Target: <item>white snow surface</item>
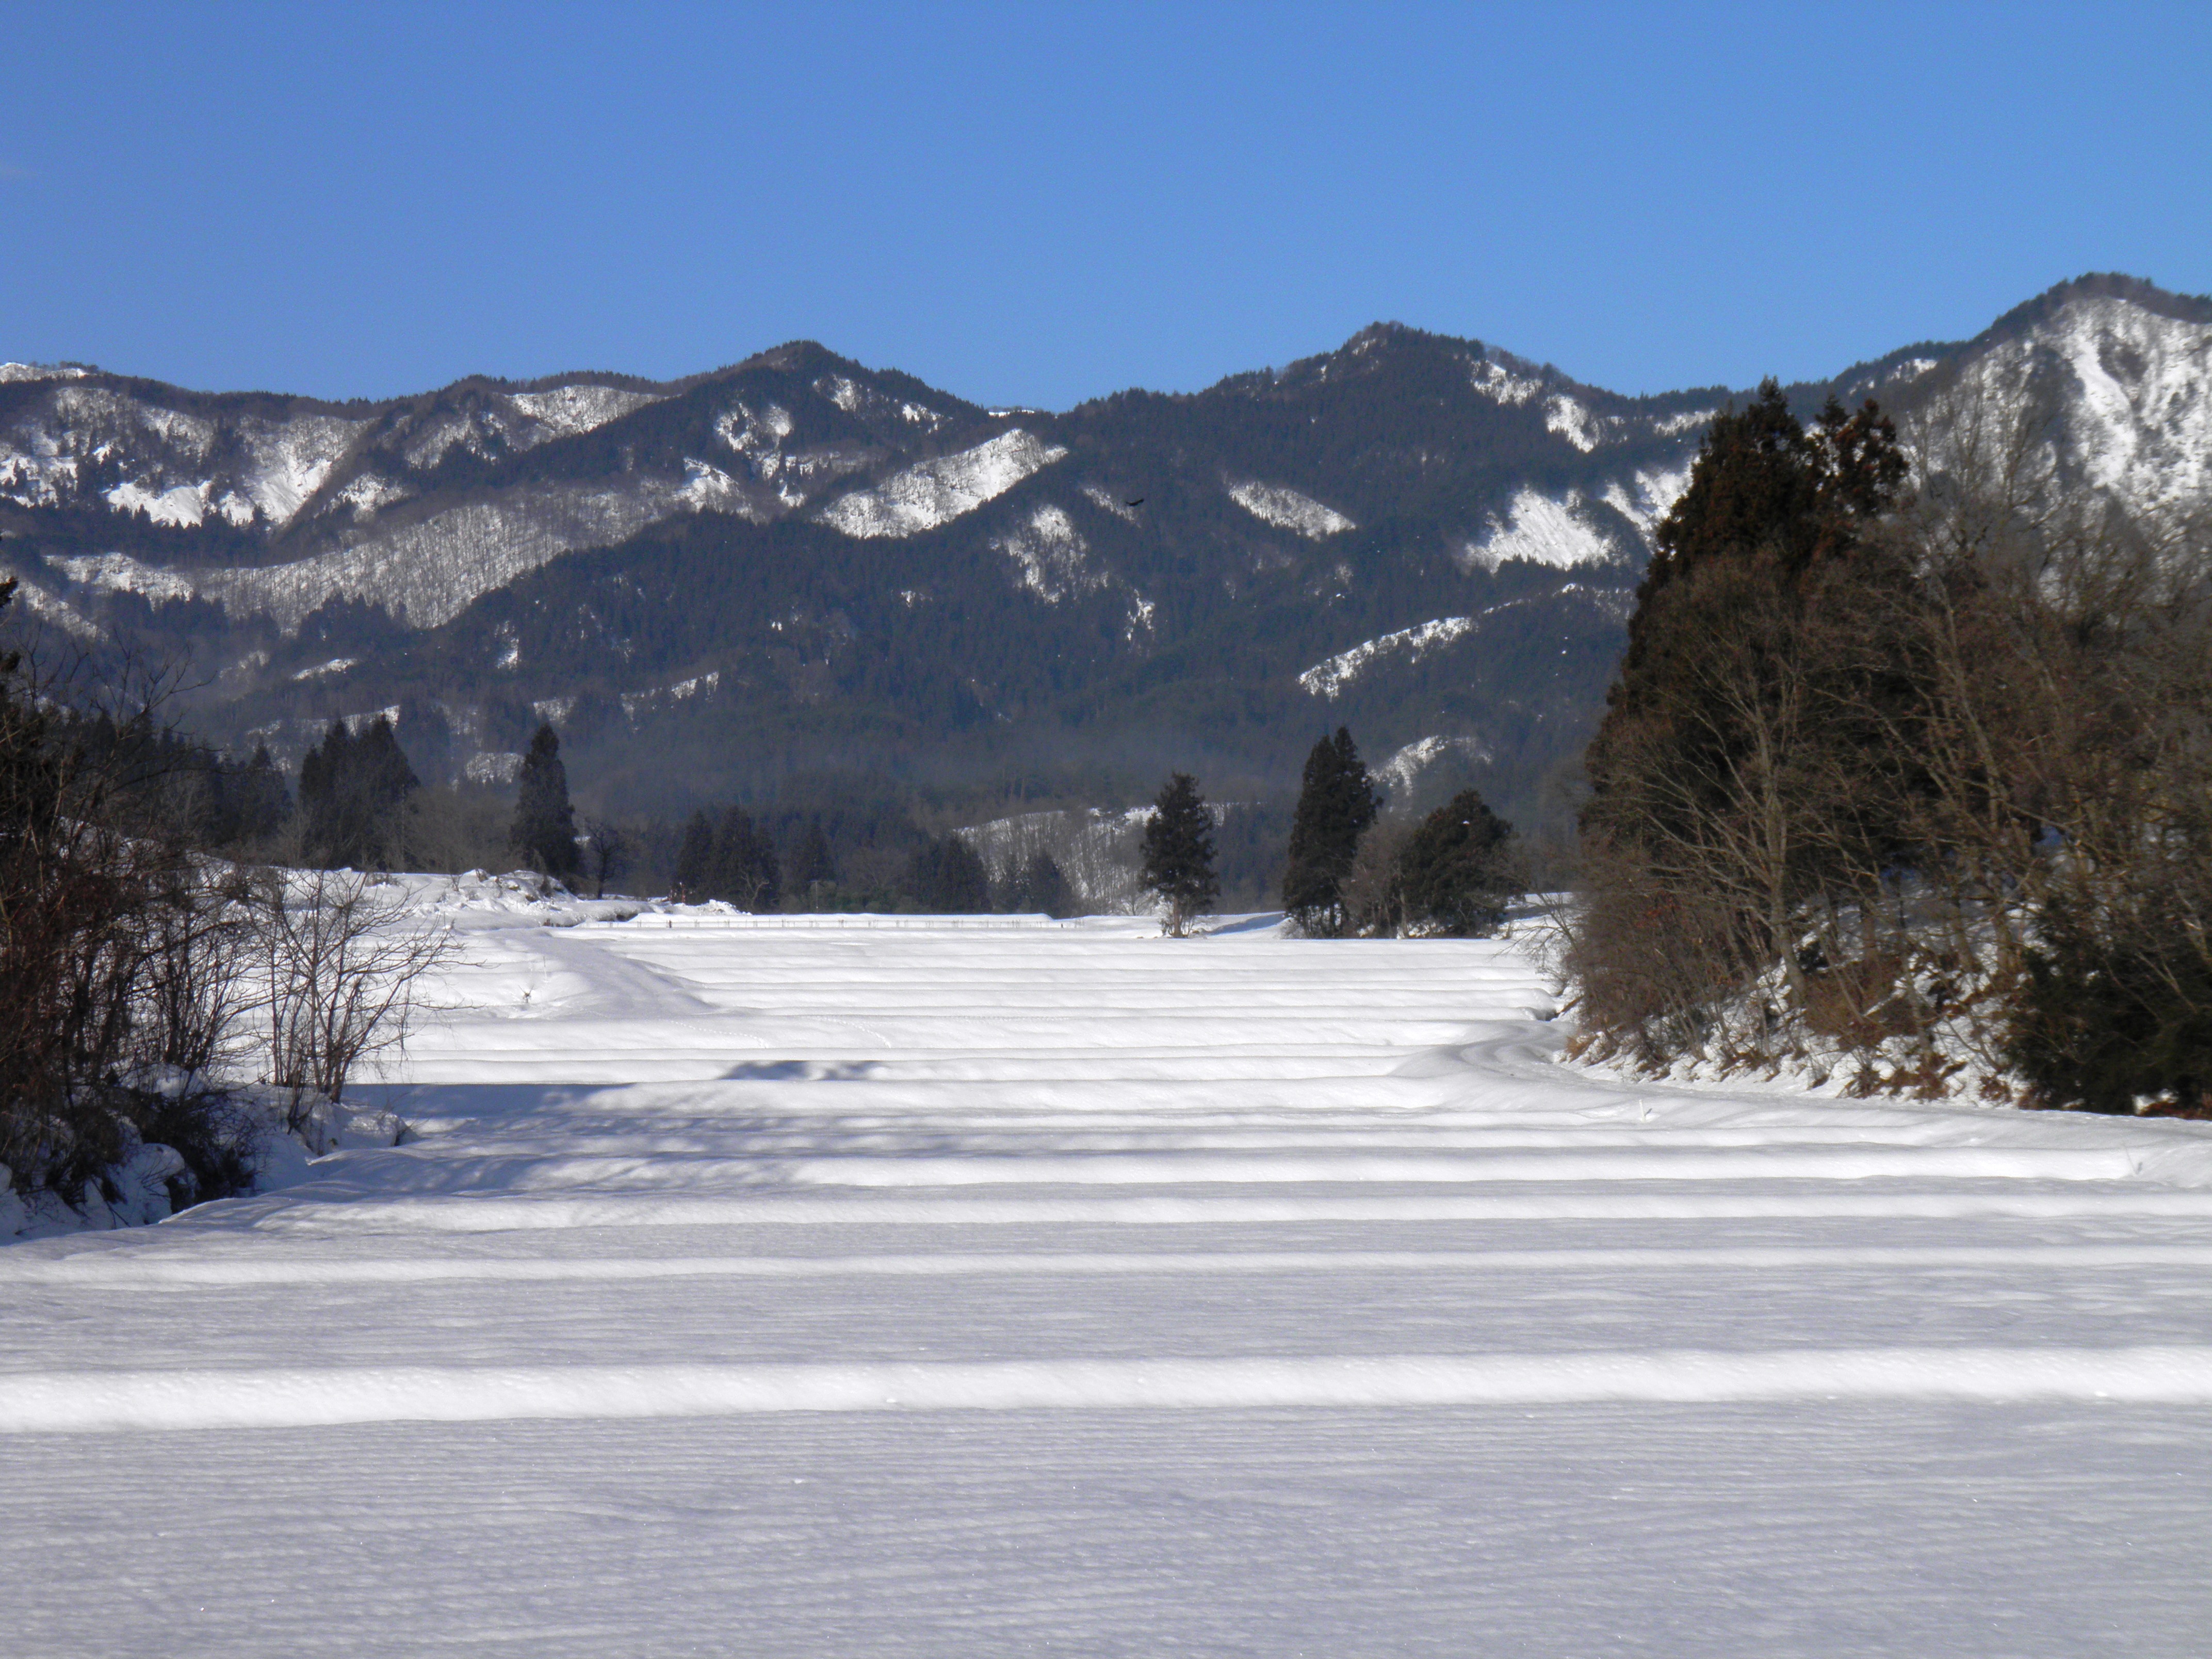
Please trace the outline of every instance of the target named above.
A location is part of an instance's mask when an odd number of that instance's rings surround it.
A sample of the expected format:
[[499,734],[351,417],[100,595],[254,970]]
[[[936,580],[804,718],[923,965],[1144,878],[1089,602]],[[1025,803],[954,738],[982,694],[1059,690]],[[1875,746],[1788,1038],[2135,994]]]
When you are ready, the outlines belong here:
[[1547,400],[1547,429],[1562,437],[1584,453],[1591,453],[1604,438],[1602,422],[1577,400],[1565,394],[1555,394]]
[[1048,445],[1022,428],[1013,428],[969,450],[920,463],[890,476],[875,486],[845,495],[820,510],[819,520],[848,535],[860,538],[908,536],[942,526],[989,501],[1069,453],[1063,446]]
[[1072,594],[1092,592],[1105,585],[1107,575],[1087,562],[1089,546],[1064,508],[1048,503],[1036,507],[1013,531],[993,539],[991,545],[1014,563],[1018,584],[1052,605]]
[[1431,651],[1462,638],[1476,626],[1476,617],[1450,617],[1433,620],[1365,641],[1306,670],[1297,676],[1298,684],[1310,694],[1334,702],[1349,684],[1377,662],[1395,658],[1415,662]]
[[697,468],[684,483],[644,477],[600,487],[587,484],[528,486],[447,509],[416,523],[368,530],[353,546],[278,566],[210,569],[196,573],[197,588],[234,612],[264,612],[289,632],[329,599],[342,597],[386,606],[409,626],[426,629],[450,622],[478,597],[572,550],[612,544],[674,512],[714,506],[744,512],[742,500],[725,500],[704,475],[712,469]]
[[539,392],[507,394],[508,402],[545,428],[548,437],[567,436],[586,432],[661,399],[664,394],[587,384],[572,384]]
[[1227,493],[1238,506],[1268,525],[1290,531],[1316,541],[1358,527],[1352,519],[1290,487],[1245,481],[1230,485]]
[[0,1431],[7,1448],[1,1607],[13,1651],[251,1656],[489,1648],[540,1656],[1109,1653],[2174,1653],[2197,1651],[2212,1599],[2199,1549],[2212,1503],[2212,1139],[2199,1127],[1620,1084],[1560,1066],[1545,983],[1512,940],[1304,943],[1256,917],[1178,943],[1140,921],[775,917],[479,902],[458,884],[424,884],[423,908],[462,941],[434,1024],[382,1091],[421,1139],[332,1152],[281,1192],[199,1207],[158,1225],[24,1243],[0,1252]]
[[61,379],[77,379],[84,377],[90,371],[76,366],[33,364],[10,362],[0,364],[0,385]]
[[47,562],[73,582],[111,591],[137,592],[156,604],[191,598],[196,592],[190,580],[179,574],[160,567],[147,565],[120,551],[104,554],[51,557]]
[[2066,445],[2088,482],[2111,492],[2136,512],[2154,514],[2179,508],[2201,507],[2212,493],[2212,326],[2163,316],[2121,298],[2080,295],[2065,302],[2050,320],[1982,356],[1967,373],[1969,380],[2004,396],[2021,396],[2036,371],[2054,361],[2060,368]]
[[450,1007],[383,1091],[421,1139],[332,1152],[284,1189],[143,1226],[0,1249],[0,1443],[6,1446],[0,1609],[12,1652],[682,1654],[2176,1654],[2202,1650],[2212,1494],[2212,1139],[2198,1126],[1621,1084],[1560,1066],[1545,983],[1513,941],[1299,942],[1257,917],[1179,943],[1139,921],[773,917],[478,903],[456,883],[424,894],[461,951],[439,994]]
[[1384,790],[1389,800],[1399,801],[1412,794],[1425,776],[1438,766],[1451,762],[1480,765],[1492,758],[1489,750],[1478,738],[1431,734],[1402,746],[1371,770],[1374,781]]
[[1462,556],[1468,563],[1494,570],[1511,559],[1564,568],[1607,562],[1620,556],[1614,538],[1584,517],[1580,492],[1570,491],[1564,499],[1553,499],[1525,486],[1516,493],[1503,515],[1492,514],[1481,538],[1467,544]]
[[1544,383],[1537,378],[1518,374],[1496,361],[1485,358],[1471,361],[1469,367],[1470,381],[1475,391],[1501,404],[1516,406],[1524,404],[1542,393]]
[[1694,460],[1686,460],[1676,469],[1640,469],[1626,479],[1610,482],[1601,495],[1604,501],[1632,521],[1647,540],[1661,520],[1664,518],[1687,488]]

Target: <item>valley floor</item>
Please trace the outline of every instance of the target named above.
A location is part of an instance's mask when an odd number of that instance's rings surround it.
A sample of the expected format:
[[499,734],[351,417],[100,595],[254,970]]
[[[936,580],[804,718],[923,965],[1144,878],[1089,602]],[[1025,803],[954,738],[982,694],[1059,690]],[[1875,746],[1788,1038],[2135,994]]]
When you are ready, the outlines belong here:
[[0,1250],[0,1642],[10,1653],[678,1655],[2191,1654],[2212,1624],[2212,1139],[2202,1127],[1628,1086],[1560,1069],[1542,980],[1510,942],[1295,942],[1257,921],[1182,943],[1136,923],[652,916],[620,923],[474,928],[391,1096],[421,1139],[319,1161],[301,1185],[141,1228]]

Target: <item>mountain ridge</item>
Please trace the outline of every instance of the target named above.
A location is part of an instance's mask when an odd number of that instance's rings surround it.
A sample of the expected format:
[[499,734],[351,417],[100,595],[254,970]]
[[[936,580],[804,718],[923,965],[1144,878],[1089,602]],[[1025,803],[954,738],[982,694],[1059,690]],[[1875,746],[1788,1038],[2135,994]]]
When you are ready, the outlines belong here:
[[[1629,398],[1480,341],[1376,322],[1334,349],[1182,393],[1127,388],[1059,411],[992,409],[799,340],[672,382],[594,373],[515,382],[475,375],[407,398],[337,404],[264,392],[199,393],[74,366],[0,371],[0,561],[23,581],[24,609],[82,646],[187,660],[193,721],[221,740],[295,755],[327,720],[390,708],[426,775],[496,772],[531,723],[556,708],[579,773],[611,798],[672,810],[711,793],[758,799],[805,778],[896,775],[915,787],[1132,798],[1151,770],[1206,764],[1244,793],[1279,792],[1315,726],[1349,719],[1380,754],[1445,756],[1456,769],[1406,792],[1474,780],[1525,814],[1573,753],[1602,693],[1651,529],[1685,481],[1705,422],[1746,391],[1710,386]],[[2212,302],[2094,273],[2026,301],[1968,342],[1915,343],[1788,391],[1808,416],[1830,394],[1908,408],[1923,387],[1977,374],[2009,396],[2060,385],[2080,467],[2113,490],[2166,500],[2206,487],[2198,428],[2212,413]]]

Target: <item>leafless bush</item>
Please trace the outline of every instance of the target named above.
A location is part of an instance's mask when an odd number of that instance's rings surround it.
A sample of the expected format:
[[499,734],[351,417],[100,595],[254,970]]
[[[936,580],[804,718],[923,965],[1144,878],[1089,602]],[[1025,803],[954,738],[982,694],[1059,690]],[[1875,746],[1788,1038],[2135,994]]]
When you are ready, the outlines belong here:
[[1380,817],[1360,837],[1352,867],[1340,887],[1340,900],[1355,934],[1395,939],[1406,930],[1409,917],[1401,856],[1415,825],[1399,815]]
[[398,897],[353,872],[271,872],[257,876],[250,907],[257,1007],[265,1039],[269,1082],[293,1091],[296,1107],[309,1090],[337,1102],[360,1061],[404,1044],[418,983],[448,955],[450,935],[406,921]]

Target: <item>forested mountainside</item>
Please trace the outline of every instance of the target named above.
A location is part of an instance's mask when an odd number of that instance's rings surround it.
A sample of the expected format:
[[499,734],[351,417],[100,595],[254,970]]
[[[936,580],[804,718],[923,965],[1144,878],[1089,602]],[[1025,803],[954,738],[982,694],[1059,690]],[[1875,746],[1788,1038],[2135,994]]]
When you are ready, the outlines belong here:
[[[1486,344],[1379,324],[1330,353],[1181,396],[1129,391],[1060,413],[987,408],[803,342],[681,382],[586,374],[522,384],[474,379],[407,399],[337,404],[265,393],[206,394],[76,367],[0,368],[0,556],[54,646],[174,665],[198,733],[292,763],[332,718],[388,712],[423,777],[505,777],[540,718],[556,721],[580,795],[625,810],[677,813],[701,801],[890,787],[957,801],[1143,799],[1170,765],[1198,772],[1216,799],[1284,794],[1317,731],[1349,722],[1390,787],[1415,800],[1474,782],[1523,821],[1587,738],[1616,659],[1650,528],[1682,487],[1705,423],[1742,388],[1623,398]],[[1964,343],[1911,345],[1789,394],[1808,416],[1831,395],[1903,408],[1960,381],[2048,404],[2062,464],[2143,508],[2200,500],[2212,479],[2212,304],[2114,276],[2058,287]]]

